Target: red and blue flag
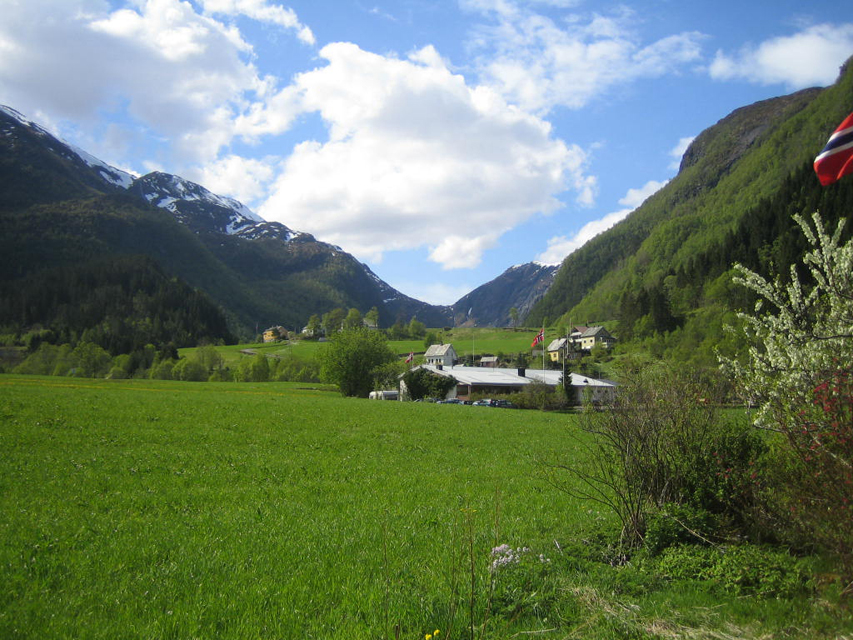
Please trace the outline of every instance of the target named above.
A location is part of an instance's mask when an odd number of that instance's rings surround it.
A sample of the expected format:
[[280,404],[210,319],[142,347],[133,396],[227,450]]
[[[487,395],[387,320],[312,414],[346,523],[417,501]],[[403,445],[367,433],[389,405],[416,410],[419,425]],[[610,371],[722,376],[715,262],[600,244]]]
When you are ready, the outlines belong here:
[[531,349],[532,348],[536,346],[544,340],[544,327],[537,335],[534,339],[531,345]]
[[853,113],[851,113],[838,127],[833,133],[822,152],[818,155],[814,162],[814,169],[820,181],[823,186],[830,185],[849,173],[853,173]]

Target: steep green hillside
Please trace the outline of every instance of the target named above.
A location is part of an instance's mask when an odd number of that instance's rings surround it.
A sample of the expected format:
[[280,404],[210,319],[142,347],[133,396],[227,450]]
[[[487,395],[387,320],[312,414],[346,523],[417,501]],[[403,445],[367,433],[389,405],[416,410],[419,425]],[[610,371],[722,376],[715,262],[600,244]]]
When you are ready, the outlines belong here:
[[[739,235],[756,233],[745,220],[759,207],[765,207],[790,179],[798,188],[788,196],[800,211],[819,204],[828,218],[847,214],[839,210],[846,201],[846,184],[822,193],[808,167],[834,128],[848,114],[853,102],[853,65],[847,64],[835,86],[823,90],[813,89],[741,108],[698,136],[686,154],[679,175],[622,222],[566,258],[548,294],[533,309],[526,322],[535,325],[544,319],[584,322],[620,319],[618,330],[628,336],[670,332],[683,325],[686,314],[701,314],[710,301],[707,290],[721,273],[696,259],[716,246],[716,259],[746,261],[749,255],[727,248]],[[749,244],[746,253],[775,245],[778,236],[763,233],[760,243]],[[790,226],[790,211],[785,211],[773,229]],[[782,269],[794,254],[777,253]],[[727,300],[731,293],[717,288],[717,294]],[[632,326],[646,315],[642,326]]]
[[[177,306],[197,295],[208,298],[207,313],[228,318],[228,332],[213,332],[222,340],[230,333],[249,340],[260,329],[274,324],[300,329],[312,314],[321,314],[338,307],[359,309],[364,314],[374,307],[378,308],[380,325],[389,326],[399,319],[407,323],[414,315],[432,326],[444,326],[452,320],[451,308],[432,306],[401,294],[375,276],[366,266],[338,248],[278,224],[260,221],[240,203],[217,196],[198,185],[168,174],[153,173],[139,179],[111,167],[80,150],[72,148],[13,109],[0,105],[0,251],[5,258],[0,265],[0,288],[6,308],[0,311],[0,325],[7,335],[52,327],[58,335],[79,335],[87,328],[67,319],[63,305],[87,304],[85,289],[71,286],[79,300],[54,297],[51,282],[67,271],[85,271],[94,291],[113,286],[108,277],[91,277],[98,269],[123,271],[131,264],[156,264],[161,279],[177,278],[186,295],[166,297]],[[194,344],[196,339],[214,337],[206,328],[194,338],[175,326],[181,344]],[[29,290],[35,287],[50,292],[34,302]],[[177,309],[159,309],[160,315],[182,315]],[[143,330],[138,338],[145,339],[150,333]],[[124,260],[145,257],[148,261]]]

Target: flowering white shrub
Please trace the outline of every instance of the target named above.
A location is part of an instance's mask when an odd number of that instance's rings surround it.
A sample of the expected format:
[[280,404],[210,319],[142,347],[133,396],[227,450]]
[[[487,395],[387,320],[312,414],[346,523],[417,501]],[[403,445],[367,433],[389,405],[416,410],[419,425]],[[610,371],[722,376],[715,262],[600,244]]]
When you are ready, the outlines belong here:
[[[847,578],[853,580],[853,241],[840,245],[843,219],[830,237],[818,214],[813,214],[814,230],[800,215],[795,217],[811,247],[803,261],[811,276],[810,289],[802,285],[795,264],[791,268],[790,282],[783,284],[778,277],[771,282],[741,266],[739,282],[761,296],[753,315],[742,314],[745,336],[751,342],[746,364],[722,358],[721,366],[731,372],[746,398],[759,405],[755,426],[781,433],[767,476],[770,481],[764,500],[777,525],[797,532],[809,544],[816,542],[837,554]],[[773,308],[763,312],[766,302]],[[853,581],[846,588],[853,592]]]
[[[794,216],[811,246],[803,261],[815,284],[809,291],[805,291],[795,265],[790,268],[790,282],[784,284],[779,277],[771,282],[741,265],[734,266],[742,274],[734,281],[752,290],[760,296],[753,314],[738,314],[744,322],[744,336],[749,343],[748,361],[744,364],[734,359],[720,357],[722,368],[732,375],[747,400],[760,407],[754,424],[761,428],[778,429],[778,410],[810,401],[804,397],[835,371],[853,365],[853,241],[839,247],[844,220],[840,221],[832,237],[826,232],[819,214],[812,215],[814,231],[800,215]],[[772,307],[767,313],[764,308],[768,303]]]

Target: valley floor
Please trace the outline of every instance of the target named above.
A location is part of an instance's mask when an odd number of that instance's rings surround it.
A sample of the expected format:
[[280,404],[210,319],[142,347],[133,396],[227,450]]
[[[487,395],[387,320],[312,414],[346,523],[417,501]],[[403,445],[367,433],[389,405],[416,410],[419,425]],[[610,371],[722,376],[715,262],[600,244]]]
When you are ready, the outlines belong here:
[[[546,483],[539,461],[559,456],[582,465],[573,437],[582,437],[568,415],[348,399],[306,383],[239,384],[90,380],[0,375],[0,625],[0,637],[11,638],[425,638],[728,638],[853,638],[849,606],[839,601],[831,569],[815,557],[786,561],[757,549],[749,556],[760,580],[749,584],[746,562],[739,582],[668,578],[665,558],[621,556],[610,543],[616,540],[614,518],[596,504],[577,501]],[[819,579],[802,583],[803,567]],[[773,589],[761,589],[763,577],[775,579]]]

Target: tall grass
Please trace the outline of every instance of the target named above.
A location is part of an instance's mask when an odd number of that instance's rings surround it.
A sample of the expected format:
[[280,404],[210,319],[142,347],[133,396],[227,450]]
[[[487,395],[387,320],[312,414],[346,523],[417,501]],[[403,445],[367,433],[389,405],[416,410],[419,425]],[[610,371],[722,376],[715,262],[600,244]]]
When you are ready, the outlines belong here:
[[452,407],[357,401],[280,384],[250,385],[89,381],[1,377],[0,434],[4,453],[0,467],[2,525],[0,631],[1,637],[283,637],[385,637],[384,609],[407,637],[419,637],[422,630],[445,629],[461,537],[460,509],[469,509],[475,521],[472,542],[484,559],[493,542],[490,521],[496,487],[502,488],[502,538],[514,544],[547,546],[554,533],[571,527],[576,506],[545,490],[533,477],[530,458],[539,448],[560,446],[564,419],[530,413],[522,422],[515,413]]
[[[700,637],[752,637],[786,631],[805,638],[850,632],[853,625],[831,607],[805,600],[743,600],[694,584],[670,586],[640,561],[620,567],[607,564],[605,531],[613,527],[613,518],[548,487],[537,475],[532,459],[558,450],[569,457],[570,416],[460,406],[364,401],[288,383],[240,384],[86,380],[0,376],[0,638],[421,638],[439,629],[439,638],[537,638]],[[507,544],[514,558],[495,570],[494,546]]]

